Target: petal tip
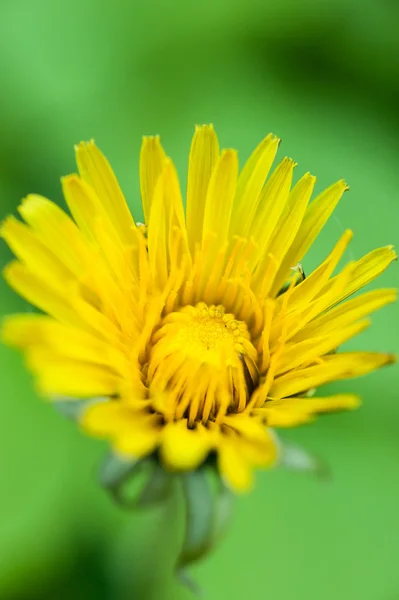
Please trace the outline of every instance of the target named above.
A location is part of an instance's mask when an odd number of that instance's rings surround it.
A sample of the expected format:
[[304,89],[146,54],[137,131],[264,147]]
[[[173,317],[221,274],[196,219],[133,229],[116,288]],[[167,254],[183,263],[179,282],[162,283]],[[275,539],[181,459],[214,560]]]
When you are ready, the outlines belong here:
[[350,186],[348,185],[344,179],[342,179],[337,182],[337,185],[339,185],[343,188],[343,192],[346,192],[350,190]]
[[0,237],[6,240],[7,234],[8,231],[11,226],[12,228],[12,223],[17,220],[11,215],[9,215],[3,219],[0,223]]
[[227,160],[227,159],[231,160],[236,158],[238,155],[238,154],[237,150],[231,148],[227,148],[222,150],[220,158],[221,160],[223,159]]
[[349,410],[354,410],[360,407],[362,403],[361,397],[359,395],[353,394],[355,395],[348,396],[346,407]]
[[158,134],[154,134],[156,135],[146,135],[142,136],[142,143],[145,144],[159,144],[160,142],[160,135]]
[[316,176],[315,176],[309,172],[306,172],[302,179],[309,182],[310,183],[312,182],[313,184],[316,183],[317,180]]
[[89,139],[91,140],[83,140],[76,144],[74,146],[75,153],[79,154],[83,152],[92,150],[92,149],[96,148],[96,144],[94,138]]
[[214,131],[214,127],[212,123],[208,123],[210,124],[195,125],[195,133],[197,133],[201,131],[206,131],[212,132]]
[[75,173],[72,173],[61,177],[61,183],[63,187],[71,183],[79,181],[81,179],[79,175]]
[[15,260],[13,260],[4,266],[2,270],[2,274],[4,279],[9,283],[10,276],[14,271],[18,269],[20,265],[19,261]]

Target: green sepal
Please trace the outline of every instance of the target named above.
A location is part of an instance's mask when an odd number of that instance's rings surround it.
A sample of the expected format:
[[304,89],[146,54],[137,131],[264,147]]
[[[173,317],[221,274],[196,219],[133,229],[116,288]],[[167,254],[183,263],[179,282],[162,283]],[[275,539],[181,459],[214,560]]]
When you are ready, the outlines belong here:
[[166,500],[170,494],[172,489],[174,478],[172,474],[165,471],[162,466],[158,462],[154,460],[154,465],[140,494],[137,500],[137,508],[147,508]]
[[[137,509],[150,507],[157,503],[164,501],[171,491],[172,483],[172,476],[164,471],[155,458],[135,459],[129,459],[111,453],[106,458],[100,470],[99,477],[101,485],[107,489],[115,501],[122,507],[128,509]],[[139,487],[132,492],[128,487],[130,483],[135,483],[134,479],[142,477],[143,475],[143,481],[139,481]]]
[[118,456],[110,452],[105,458],[100,468],[99,475],[99,480],[102,486],[113,493],[123,485],[132,474],[140,468],[142,467],[141,462],[143,462],[136,459],[129,459]]
[[199,469],[199,470],[186,473],[181,476],[183,491],[186,507],[186,524],[185,537],[178,561],[178,568],[181,568],[195,561],[208,552],[213,535],[213,524],[214,500],[210,483],[207,473],[205,469]]
[[[295,267],[291,267],[291,271],[293,271],[293,277],[295,277],[296,275],[297,281],[296,279],[295,285],[296,287],[300,283],[306,279],[306,276],[303,268],[301,263],[298,263]],[[280,296],[286,292],[289,288],[291,284],[291,281],[287,281],[279,291],[277,295],[278,296]]]
[[57,397],[53,399],[53,404],[56,410],[64,416],[74,421],[80,421],[85,411],[92,405],[107,401],[110,399],[102,397],[97,397],[86,399],[80,399],[61,397]]
[[207,555],[213,548],[225,531],[231,512],[233,495],[223,483],[218,474],[216,491],[212,488],[209,470],[204,467],[195,471],[187,473],[181,475],[181,479],[186,511],[186,522],[185,535],[182,548],[176,564],[176,572],[181,582],[195,592],[199,591],[196,585],[186,572],[186,567]]
[[229,525],[232,514],[234,499],[235,501],[235,496],[231,489],[226,486],[221,479],[218,480],[219,488],[217,502],[215,508],[213,539],[213,544],[216,544],[224,535]]
[[279,465],[286,468],[297,471],[308,472],[322,478],[328,477],[329,473],[329,467],[320,459],[301,447],[281,441]]

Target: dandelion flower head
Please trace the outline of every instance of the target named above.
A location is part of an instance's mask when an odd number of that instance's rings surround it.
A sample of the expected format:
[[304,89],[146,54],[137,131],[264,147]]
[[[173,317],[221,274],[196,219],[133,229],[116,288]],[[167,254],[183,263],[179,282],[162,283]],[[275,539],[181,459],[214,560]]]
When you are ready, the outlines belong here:
[[61,183],[70,215],[44,197],[29,194],[18,208],[24,223],[11,216],[2,223],[1,234],[17,257],[3,272],[8,284],[42,312],[8,316],[3,326],[4,341],[22,349],[41,394],[49,398],[91,399],[81,417],[81,426],[88,434],[108,439],[117,456],[142,458],[156,453],[165,469],[180,472],[194,470],[213,457],[222,477],[235,491],[249,488],[254,468],[271,466],[278,458],[278,443],[273,429],[308,423],[319,413],[357,407],[358,397],[346,393],[325,397],[309,393],[327,382],[359,376],[392,362],[392,355],[373,352],[335,351],[345,342],[369,326],[368,314],[395,300],[394,289],[375,290],[349,298],[384,271],[396,256],[391,246],[379,248],[337,270],[338,264],[353,235],[348,229],[314,271],[305,277],[300,263],[348,187],[340,180],[311,200],[316,178],[307,173],[292,186],[295,163],[287,157],[271,170],[280,140],[269,134],[256,148],[240,172],[235,150],[221,150],[213,126],[196,127],[189,154],[187,191],[184,203],[174,164],[166,155],[158,137],[144,137],[140,157],[140,181],[144,223],[135,222],[111,167],[93,141],[76,146],[78,173],[65,177]]

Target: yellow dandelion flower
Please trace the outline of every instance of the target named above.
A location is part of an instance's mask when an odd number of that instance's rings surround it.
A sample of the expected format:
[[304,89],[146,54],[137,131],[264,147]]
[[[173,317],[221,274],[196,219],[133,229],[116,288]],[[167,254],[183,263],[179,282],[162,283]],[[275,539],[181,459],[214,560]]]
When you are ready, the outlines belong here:
[[143,139],[140,160],[140,183],[145,224],[136,224],[109,163],[92,141],[76,146],[78,174],[65,177],[61,183],[71,216],[42,196],[29,195],[18,208],[25,224],[11,216],[4,221],[0,233],[18,258],[3,271],[10,286],[45,314],[11,315],[3,325],[4,341],[23,350],[41,393],[50,398],[95,399],[83,413],[80,424],[88,434],[109,439],[117,456],[142,458],[156,452],[167,471],[194,471],[211,455],[215,456],[221,476],[235,491],[249,488],[254,467],[267,467],[275,462],[278,452],[275,438],[270,428],[289,427],[308,422],[320,413],[357,407],[359,398],[349,393],[322,398],[308,393],[326,382],[360,376],[393,361],[392,355],[369,352],[334,352],[339,346],[369,326],[368,314],[395,300],[394,289],[375,290],[342,303],[383,271],[396,256],[391,246],[379,248],[335,271],[353,233],[347,230],[320,266],[305,279],[300,263],[347,188],[341,180],[310,201],[316,178],[307,173],[292,187],[294,162],[286,157],[269,176],[280,140],[270,134],[259,144],[239,174],[236,150],[221,150],[212,125],[196,128],[190,151],[185,209],[175,168],[156,136]]

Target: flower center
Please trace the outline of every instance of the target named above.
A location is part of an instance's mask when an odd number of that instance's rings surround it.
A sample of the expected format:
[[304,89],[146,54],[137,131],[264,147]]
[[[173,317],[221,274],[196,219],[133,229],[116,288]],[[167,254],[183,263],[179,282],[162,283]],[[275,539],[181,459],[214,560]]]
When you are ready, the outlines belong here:
[[257,361],[257,353],[251,341],[246,324],[242,321],[236,320],[233,314],[226,313],[223,306],[208,306],[202,302],[194,306],[186,306],[168,315],[162,320],[161,325],[152,338],[147,373],[147,382],[152,396],[164,398],[161,402],[162,410],[167,418],[174,419],[188,418],[190,426],[200,419],[204,424],[210,420],[216,421],[228,412],[238,412],[244,409],[258,378]]

